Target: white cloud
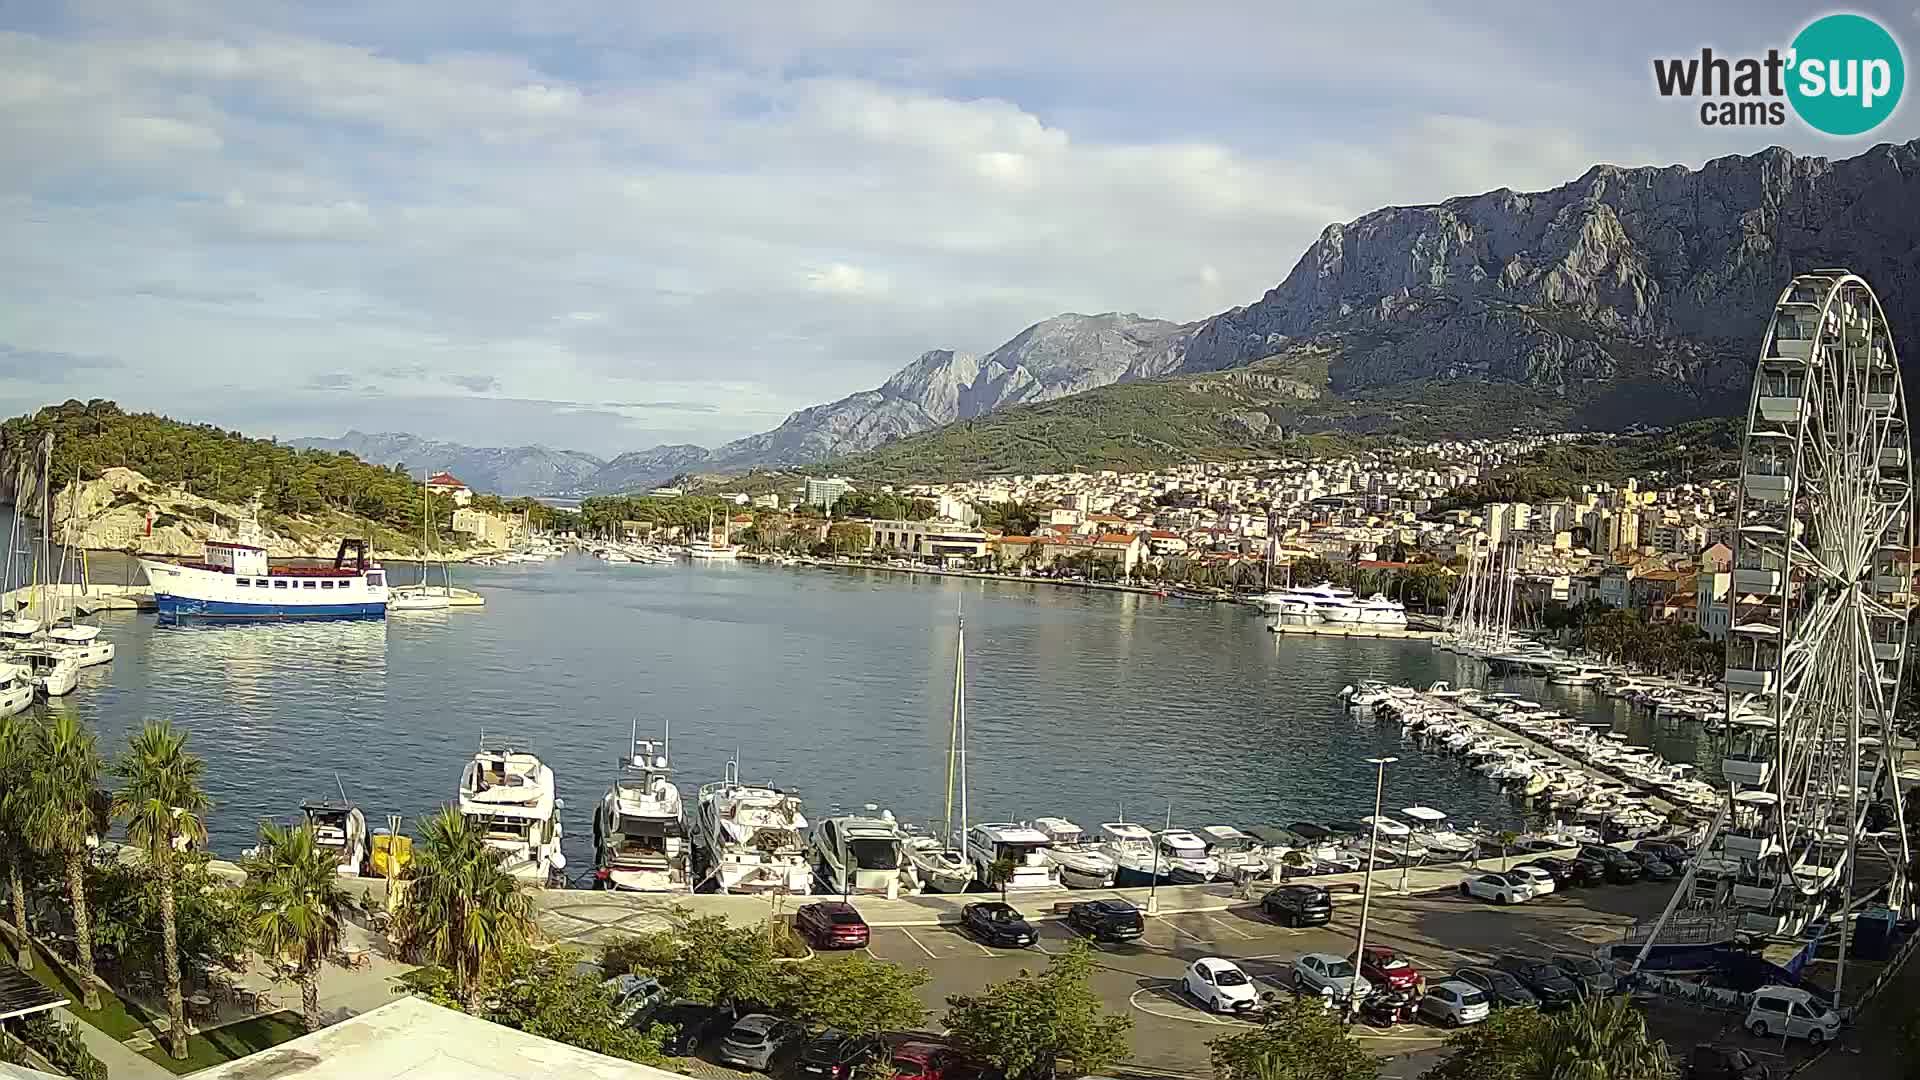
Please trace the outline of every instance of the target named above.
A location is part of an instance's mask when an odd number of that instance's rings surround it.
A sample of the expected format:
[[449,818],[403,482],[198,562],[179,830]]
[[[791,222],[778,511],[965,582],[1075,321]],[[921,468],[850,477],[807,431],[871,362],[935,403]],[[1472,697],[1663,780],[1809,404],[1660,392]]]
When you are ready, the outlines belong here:
[[[686,7],[570,0],[502,7],[271,0],[85,0],[28,29],[0,30],[0,324],[14,349],[113,357],[150,376],[130,384],[123,371],[76,372],[73,393],[173,395],[160,405],[245,425],[337,421],[346,398],[316,391],[265,401],[315,374],[345,374],[388,395],[354,406],[390,419],[418,413],[423,433],[473,423],[475,404],[445,397],[447,375],[382,378],[409,365],[454,376],[484,390],[493,438],[544,428],[558,402],[579,403],[570,431],[587,449],[617,450],[663,433],[713,442],[878,381],[928,347],[988,350],[1025,325],[1062,310],[1130,310],[1187,320],[1248,301],[1279,281],[1327,224],[1389,203],[1420,203],[1504,185],[1530,189],[1572,179],[1596,160],[1692,163],[1757,141],[1714,133],[1648,99],[1648,33],[1574,24],[1525,7],[1449,10],[1238,4],[1168,14],[1163,7],[1065,2],[908,8],[841,0]],[[1695,44],[1718,26],[1708,14],[1672,12],[1673,34]],[[242,373],[259,388],[244,402],[210,393]],[[714,411],[609,408],[605,402],[702,404]]]

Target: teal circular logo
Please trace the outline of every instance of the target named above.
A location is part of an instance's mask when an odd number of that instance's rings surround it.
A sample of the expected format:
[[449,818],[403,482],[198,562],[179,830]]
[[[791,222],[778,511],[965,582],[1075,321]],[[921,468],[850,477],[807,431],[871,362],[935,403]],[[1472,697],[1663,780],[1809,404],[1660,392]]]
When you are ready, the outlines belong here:
[[1872,19],[1856,14],[1833,14],[1817,19],[1803,28],[1793,41],[1786,95],[1799,117],[1812,128],[1829,135],[1852,136],[1871,131],[1893,114],[1904,88],[1904,63],[1898,44],[1888,32]]

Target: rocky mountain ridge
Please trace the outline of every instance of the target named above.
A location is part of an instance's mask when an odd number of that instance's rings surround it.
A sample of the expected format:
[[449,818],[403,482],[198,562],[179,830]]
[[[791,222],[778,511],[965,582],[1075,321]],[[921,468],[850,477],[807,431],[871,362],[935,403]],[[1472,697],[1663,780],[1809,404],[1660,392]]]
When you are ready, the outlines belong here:
[[302,438],[287,441],[289,446],[351,453],[366,462],[387,466],[405,464],[417,478],[423,470],[450,472],[474,489],[509,496],[561,493],[578,489],[608,463],[590,454],[538,445],[481,448],[427,439],[404,433],[367,433],[351,430],[338,438]]

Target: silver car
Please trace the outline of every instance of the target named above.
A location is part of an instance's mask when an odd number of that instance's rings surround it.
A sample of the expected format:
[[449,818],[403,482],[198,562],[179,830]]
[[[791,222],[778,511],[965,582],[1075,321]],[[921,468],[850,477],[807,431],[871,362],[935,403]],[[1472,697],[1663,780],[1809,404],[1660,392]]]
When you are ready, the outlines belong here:
[[721,1063],[762,1072],[770,1072],[776,1059],[802,1036],[803,1031],[799,1023],[765,1014],[751,1014],[739,1020],[718,1045],[717,1056]]
[[1364,999],[1371,993],[1372,987],[1366,979],[1361,977],[1354,964],[1345,957],[1323,953],[1308,953],[1296,959],[1292,969],[1296,988],[1310,993],[1330,991],[1336,1000]]
[[1484,1021],[1490,1015],[1491,1003],[1487,994],[1471,984],[1457,980],[1447,980],[1430,987],[1417,1006],[1418,1013],[1445,1027],[1457,1027]]

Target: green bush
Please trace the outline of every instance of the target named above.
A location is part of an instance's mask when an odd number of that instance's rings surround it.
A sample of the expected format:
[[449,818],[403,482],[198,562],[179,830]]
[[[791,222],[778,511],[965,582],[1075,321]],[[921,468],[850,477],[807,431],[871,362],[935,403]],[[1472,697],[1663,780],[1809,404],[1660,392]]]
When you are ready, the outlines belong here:
[[46,1014],[40,1014],[17,1022],[14,1026],[14,1035],[42,1056],[60,1072],[76,1080],[107,1080],[107,1069],[86,1047],[76,1025],[64,1024]]

